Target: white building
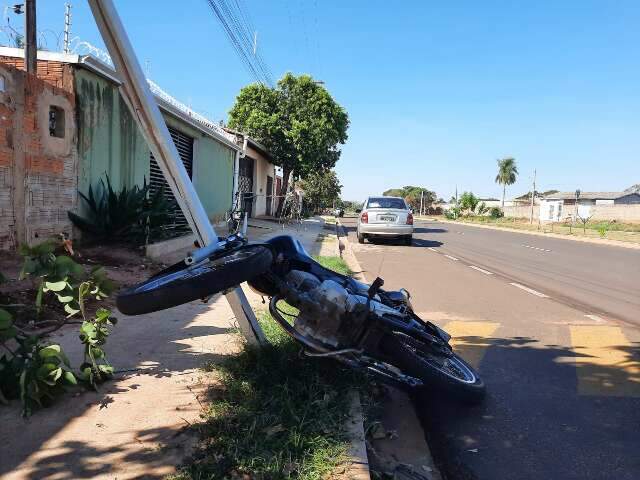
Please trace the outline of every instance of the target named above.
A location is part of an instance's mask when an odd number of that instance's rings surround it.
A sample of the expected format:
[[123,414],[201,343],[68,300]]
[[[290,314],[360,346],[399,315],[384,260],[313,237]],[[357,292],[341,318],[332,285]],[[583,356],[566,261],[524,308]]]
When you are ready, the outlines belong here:
[[629,205],[640,204],[640,194],[636,192],[580,192],[576,208],[576,192],[559,192],[547,195],[540,203],[540,220],[544,222],[556,222],[571,218],[577,213],[577,217],[586,218],[591,216],[592,207],[599,205]]

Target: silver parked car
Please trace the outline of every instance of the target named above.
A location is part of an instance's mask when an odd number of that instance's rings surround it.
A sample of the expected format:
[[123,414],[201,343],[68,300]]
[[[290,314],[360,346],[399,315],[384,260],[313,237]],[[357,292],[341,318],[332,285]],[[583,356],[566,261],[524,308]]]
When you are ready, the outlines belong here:
[[365,239],[377,236],[402,238],[407,245],[411,245],[413,230],[413,214],[403,198],[382,196],[380,197],[369,197],[364,204],[363,209],[359,214],[357,226],[357,235],[359,243],[364,243]]

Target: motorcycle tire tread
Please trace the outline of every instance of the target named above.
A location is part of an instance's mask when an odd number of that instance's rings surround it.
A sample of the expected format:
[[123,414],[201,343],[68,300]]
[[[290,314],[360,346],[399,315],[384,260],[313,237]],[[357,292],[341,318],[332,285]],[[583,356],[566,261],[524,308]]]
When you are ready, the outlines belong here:
[[270,266],[272,262],[272,255],[269,249],[260,245],[248,245],[230,251],[228,254],[215,259],[199,268],[197,274],[190,273],[185,264],[184,269],[185,275],[152,289],[145,290],[144,286],[150,282],[156,281],[166,274],[175,274],[179,269],[179,263],[168,268],[146,281],[120,292],[116,300],[116,304],[121,313],[128,315],[138,315],[166,309],[195,300],[202,299],[251,279],[265,272]]

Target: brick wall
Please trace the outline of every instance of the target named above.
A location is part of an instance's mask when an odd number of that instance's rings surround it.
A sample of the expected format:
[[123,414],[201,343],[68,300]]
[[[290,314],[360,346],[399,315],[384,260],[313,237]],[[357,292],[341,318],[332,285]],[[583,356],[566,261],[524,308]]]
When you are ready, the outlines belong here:
[[[75,114],[75,98],[72,67],[58,62],[38,61],[38,77],[28,75],[22,71],[23,59],[0,57],[0,74],[6,78],[5,91],[0,93],[2,100],[0,107],[0,185],[2,189],[0,196],[0,248],[15,248],[20,242],[36,243],[62,232],[71,233],[72,227],[67,216],[67,210],[74,208],[77,201],[77,160]],[[49,130],[49,112],[52,107],[61,110],[65,124],[60,137],[52,136]]]
[[[37,78],[50,85],[57,88],[68,91],[72,91],[72,84],[69,83],[69,79],[64,71],[72,67],[61,62],[42,60],[37,60]],[[7,66],[24,71],[24,59],[15,57],[0,56],[0,62]]]
[[[13,190],[13,177],[14,173],[13,164],[13,148],[12,129],[14,118],[14,110],[8,101],[6,92],[0,92],[0,248],[4,249],[12,247],[14,243],[14,236],[13,229],[14,223],[12,194]],[[8,84],[8,78],[5,78],[5,89]]]

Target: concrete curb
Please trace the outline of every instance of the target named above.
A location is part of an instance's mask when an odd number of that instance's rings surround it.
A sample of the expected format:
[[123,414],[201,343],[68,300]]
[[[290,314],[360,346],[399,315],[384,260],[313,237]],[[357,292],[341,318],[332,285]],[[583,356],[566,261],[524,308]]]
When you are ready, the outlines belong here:
[[[401,438],[394,440],[395,446],[381,445],[381,450],[389,450],[385,456],[391,457],[394,461],[388,462],[379,459],[380,463],[403,465],[411,464],[419,474],[418,478],[424,478],[430,480],[442,480],[442,476],[436,466],[424,433],[413,404],[407,393],[397,389],[392,389],[390,397],[386,404],[393,406],[401,406],[400,411],[396,408],[394,412],[385,414],[389,421],[402,428]],[[353,277],[360,281],[368,283],[366,276],[350,245],[345,228],[337,217],[336,222],[336,231],[338,239],[338,248],[340,255],[354,273]],[[385,468],[391,465],[380,465]]]
[[[351,443],[348,453],[348,457],[342,466],[345,470],[340,473],[335,474],[330,478],[356,480],[370,480],[370,473],[364,429],[364,424],[363,409],[361,403],[360,396],[357,390],[353,390],[348,394],[350,395],[349,418],[346,425],[346,431]],[[322,223],[320,228],[313,243],[315,248],[311,249],[310,254],[320,255],[323,253],[322,242],[316,245],[319,239],[321,239],[320,235],[325,233],[326,222],[320,217],[314,217]],[[262,297],[248,288],[246,292],[252,306],[256,311],[263,308],[262,301]],[[339,238],[336,231],[336,250],[335,255],[340,255]],[[273,234],[282,234],[283,232],[276,229]],[[296,232],[284,232],[294,236]]]
[[[346,469],[343,474],[338,474],[337,478],[343,479],[364,480],[370,480],[370,470],[365,436],[363,411],[360,396],[357,390],[353,390],[350,394],[351,398],[348,424],[346,429],[351,440],[351,447],[349,451]],[[335,234],[336,238],[335,245],[336,250],[335,255],[342,257],[342,249],[339,233],[339,223],[336,222]]]
[[507,227],[498,227],[487,225],[475,224],[471,222],[459,222],[446,219],[439,219],[435,220],[429,218],[419,217],[418,220],[423,220],[462,225],[480,228],[505,231],[526,234],[548,238],[555,238],[565,240],[577,241],[586,243],[590,243],[600,245],[614,246],[632,249],[640,249],[640,244],[615,240],[584,237],[577,237],[552,233],[546,233],[535,231],[524,230]]

